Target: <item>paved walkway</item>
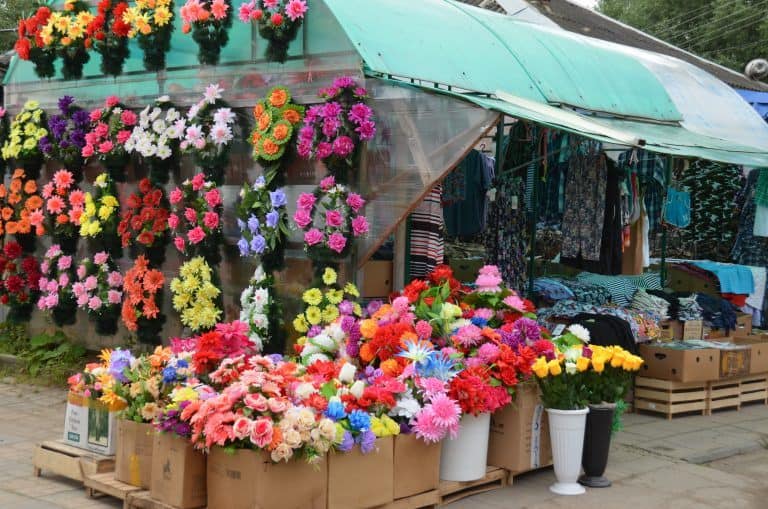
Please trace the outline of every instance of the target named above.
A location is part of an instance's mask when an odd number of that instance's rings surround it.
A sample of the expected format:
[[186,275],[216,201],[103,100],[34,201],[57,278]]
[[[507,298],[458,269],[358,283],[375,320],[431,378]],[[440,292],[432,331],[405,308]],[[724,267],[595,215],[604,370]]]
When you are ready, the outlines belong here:
[[[613,488],[600,490],[594,489],[579,497],[560,497],[550,494],[547,487],[555,480],[551,468],[519,476],[509,488],[477,495],[453,504],[450,509],[507,509],[596,508],[659,509],[673,507],[677,509],[761,509],[768,507],[768,440],[768,406],[749,406],[738,412],[723,412],[710,417],[697,416],[680,418],[670,421],[655,416],[629,415],[625,418],[626,430],[616,435],[607,474],[614,482]],[[81,485],[43,472],[42,479],[32,476],[32,456],[35,443],[61,436],[66,394],[61,390],[0,383],[0,509],[118,508],[122,506],[117,500],[106,498],[93,500],[86,498]]]

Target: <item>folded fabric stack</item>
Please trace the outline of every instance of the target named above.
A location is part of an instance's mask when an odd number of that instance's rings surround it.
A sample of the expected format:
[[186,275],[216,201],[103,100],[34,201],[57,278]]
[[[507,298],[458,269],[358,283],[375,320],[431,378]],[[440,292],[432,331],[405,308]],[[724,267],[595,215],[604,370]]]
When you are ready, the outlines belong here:
[[660,317],[660,319],[668,319],[670,303],[664,299],[651,294],[643,289],[639,289],[635,294],[629,308],[639,312],[646,312]]

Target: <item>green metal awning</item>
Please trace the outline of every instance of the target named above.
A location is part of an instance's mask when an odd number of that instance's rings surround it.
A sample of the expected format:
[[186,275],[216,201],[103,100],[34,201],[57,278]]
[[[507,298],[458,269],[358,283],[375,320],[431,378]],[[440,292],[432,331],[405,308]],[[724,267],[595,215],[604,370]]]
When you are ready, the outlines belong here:
[[677,59],[526,22],[450,0],[366,0],[363,8],[358,0],[325,0],[373,76],[432,89],[438,84],[442,91],[499,112],[613,143],[642,146],[656,152],[747,165],[768,165],[768,126],[735,91],[706,72]]

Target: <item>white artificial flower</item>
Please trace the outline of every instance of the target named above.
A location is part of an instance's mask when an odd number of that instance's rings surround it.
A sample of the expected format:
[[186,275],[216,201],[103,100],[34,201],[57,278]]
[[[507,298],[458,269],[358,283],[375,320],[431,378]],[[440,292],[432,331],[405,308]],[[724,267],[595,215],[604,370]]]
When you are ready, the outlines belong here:
[[323,332],[312,338],[308,340],[308,342],[315,345],[324,351],[329,352],[334,352],[338,346],[335,340]]
[[268,324],[268,320],[265,314],[258,313],[251,316],[251,322],[252,326],[258,329],[266,328]]
[[170,102],[170,96],[166,95],[165,95],[158,97],[155,102],[162,103]]
[[180,119],[181,117],[179,111],[174,108],[172,108],[167,111],[166,116],[166,121],[170,123],[174,122]]
[[154,107],[149,116],[150,120],[154,122],[159,117],[162,112],[162,110],[158,107]]
[[341,344],[344,340],[346,338],[346,334],[341,327],[340,323],[332,323],[325,328],[323,332],[331,337],[337,344]]
[[254,303],[263,307],[268,302],[269,296],[269,291],[264,288],[259,288],[254,291],[252,296],[252,300]]
[[569,348],[564,354],[565,361],[574,362],[582,356],[582,347],[576,347],[574,348]]
[[206,87],[204,94],[204,100],[209,104],[214,104],[217,100],[222,98],[222,93],[224,90],[217,84],[211,84]]
[[316,345],[308,342],[304,346],[302,350],[302,356],[310,356],[314,354],[320,353],[322,352],[320,348]]
[[571,324],[567,330],[583,342],[588,344],[590,341],[590,333],[586,328],[581,325],[577,324]]
[[167,126],[164,120],[160,119],[157,119],[153,121],[152,125],[152,129],[155,133],[160,134],[164,133],[167,127]]
[[211,140],[217,145],[223,145],[229,142],[233,137],[232,129],[228,125],[221,123],[215,123],[211,129],[210,136]]
[[405,393],[397,400],[396,404],[389,413],[390,416],[394,416],[403,417],[410,420],[418,414],[422,407],[410,392]]
[[295,390],[295,394],[302,400],[307,398],[311,395],[316,392],[315,387],[310,383],[304,382],[297,385]]
[[356,398],[361,398],[363,394],[365,387],[365,383],[361,380],[357,380],[350,388],[350,393]]
[[157,155],[160,159],[165,160],[171,157],[172,156],[172,152],[170,148],[166,145],[160,145],[157,149]]
[[567,374],[572,375],[576,373],[577,373],[577,367],[576,363],[572,362],[566,362],[565,365],[565,370]]
[[264,280],[266,278],[266,274],[264,270],[262,265],[258,265],[254,273],[253,278],[256,282],[260,282]]
[[200,104],[196,104],[191,106],[187,114],[187,118],[190,120],[194,119],[197,115],[200,109],[201,105]]
[[338,378],[342,383],[353,383],[356,371],[356,367],[351,363],[347,362],[341,367]]

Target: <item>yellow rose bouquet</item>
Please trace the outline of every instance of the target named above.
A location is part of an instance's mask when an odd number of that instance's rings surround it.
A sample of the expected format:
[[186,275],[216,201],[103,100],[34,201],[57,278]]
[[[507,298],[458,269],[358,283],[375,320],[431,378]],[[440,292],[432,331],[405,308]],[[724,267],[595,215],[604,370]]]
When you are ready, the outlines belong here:
[[23,109],[16,115],[11,123],[8,135],[3,144],[1,153],[4,160],[12,160],[16,161],[16,167],[23,168],[28,178],[33,179],[38,178],[43,161],[43,155],[38,145],[40,139],[48,135],[46,127],[47,123],[45,112],[39,106],[38,102],[30,100],[25,103]]

